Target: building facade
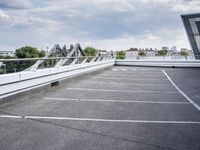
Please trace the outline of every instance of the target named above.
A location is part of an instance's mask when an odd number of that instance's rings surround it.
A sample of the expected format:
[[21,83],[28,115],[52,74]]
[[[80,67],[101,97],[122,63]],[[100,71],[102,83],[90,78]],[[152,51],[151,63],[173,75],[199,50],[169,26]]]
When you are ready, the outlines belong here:
[[15,56],[15,52],[13,51],[0,51],[0,56],[5,56],[3,57],[8,56],[14,57]]
[[126,50],[125,54],[125,58],[128,59],[137,59],[138,57],[138,53],[139,53],[137,48],[131,48],[128,50]]

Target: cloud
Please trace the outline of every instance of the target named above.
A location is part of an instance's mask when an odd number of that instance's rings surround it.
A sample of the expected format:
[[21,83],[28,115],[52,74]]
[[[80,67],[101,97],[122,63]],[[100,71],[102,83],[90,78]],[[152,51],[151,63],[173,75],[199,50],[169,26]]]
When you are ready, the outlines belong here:
[[[91,42],[82,41],[86,44],[84,46],[92,45],[93,46],[98,48],[114,50],[125,50],[131,48],[129,47],[146,48],[160,48],[163,46],[170,46],[168,47],[176,46],[179,48],[185,47],[189,47],[189,42],[188,44],[187,38],[185,34],[182,29],[176,30],[178,29],[170,29],[164,28],[153,32],[149,31],[145,31],[144,33],[134,36],[130,34],[127,34],[117,38],[101,40],[89,41]],[[172,35],[174,35],[173,38],[172,40]]]
[[0,3],[0,8],[9,9],[25,9],[30,8],[34,5],[33,4],[31,0],[1,0]]
[[11,17],[9,15],[2,10],[0,10],[0,19],[3,20],[7,20]]
[[0,34],[8,38],[0,39],[0,47],[4,47],[8,45],[12,48],[16,48],[16,46],[34,44],[33,46],[40,48],[44,48],[47,45],[52,45],[56,43],[65,43],[67,44],[79,42],[85,45],[91,44],[99,48],[110,49],[126,49],[132,47],[153,47],[160,47],[163,45],[171,46],[176,45],[182,47],[188,46],[188,42],[185,33],[180,16],[183,13],[190,13],[198,10],[200,6],[200,0],[134,0],[135,1],[127,0],[65,0],[16,0],[11,2],[7,0],[1,0],[0,3]]

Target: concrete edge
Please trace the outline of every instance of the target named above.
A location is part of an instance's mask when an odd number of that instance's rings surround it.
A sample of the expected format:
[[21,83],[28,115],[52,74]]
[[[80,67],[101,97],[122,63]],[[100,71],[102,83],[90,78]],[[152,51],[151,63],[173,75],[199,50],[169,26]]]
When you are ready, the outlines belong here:
[[71,83],[76,80],[84,78],[88,76],[95,75],[93,74],[98,74],[98,73],[108,69],[112,67],[113,66],[107,66],[107,67],[96,70],[92,70],[81,74],[77,74],[72,76],[67,77],[64,79],[59,80],[59,86],[51,87],[51,83],[46,84],[41,86],[30,89],[28,89],[24,91],[8,96],[1,98],[0,99],[0,105],[6,104],[11,105],[9,104],[17,103],[23,101],[27,98],[29,94],[36,94],[36,93],[40,95],[42,92],[46,92],[60,88],[61,88],[67,83]]
[[143,67],[158,67],[175,68],[200,68],[200,61],[194,62],[184,61],[186,62],[172,62],[174,61],[169,62],[165,61],[167,62],[161,61],[138,61],[132,60],[134,61],[126,60],[116,60],[115,62],[115,66],[126,66]]

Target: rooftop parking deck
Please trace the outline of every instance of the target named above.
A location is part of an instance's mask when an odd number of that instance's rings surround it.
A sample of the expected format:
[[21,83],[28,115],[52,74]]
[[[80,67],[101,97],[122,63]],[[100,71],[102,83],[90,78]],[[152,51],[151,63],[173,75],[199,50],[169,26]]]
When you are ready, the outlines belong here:
[[34,149],[40,149],[44,150],[55,149],[67,149],[80,150],[84,149],[115,150],[127,149],[142,150],[200,150],[200,104],[200,69],[196,68],[165,68],[135,67],[115,66],[111,68],[92,75],[85,76],[73,81],[67,82],[62,86],[31,94],[6,104],[0,105],[0,149],[9,150],[19,149],[23,150]]

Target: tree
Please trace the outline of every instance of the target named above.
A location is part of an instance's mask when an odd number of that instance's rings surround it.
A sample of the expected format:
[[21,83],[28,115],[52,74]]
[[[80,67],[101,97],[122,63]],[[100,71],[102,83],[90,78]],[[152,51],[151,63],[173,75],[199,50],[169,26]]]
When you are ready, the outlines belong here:
[[185,51],[181,51],[180,54],[182,56],[183,56],[187,57],[188,55],[189,54]]
[[37,48],[35,48],[30,46],[27,46],[23,47],[16,49],[15,55],[16,53],[17,58],[38,58],[40,54],[40,53]]
[[116,54],[117,55],[116,58],[119,59],[124,59],[125,57],[125,51],[121,50],[122,51],[117,51]]
[[47,53],[43,50],[42,49],[39,53],[39,56],[40,58],[45,56],[46,54]]
[[143,51],[141,51],[137,54],[140,56],[146,56],[146,53]]
[[95,56],[97,52],[97,49],[92,47],[86,47],[84,50],[85,55],[88,56]]
[[158,56],[163,56],[167,55],[167,50],[160,50],[157,52]]
[[[34,47],[28,46],[24,46],[26,47],[22,47],[15,50],[17,51],[15,53],[17,58],[36,58],[43,57],[45,56],[45,52],[44,50],[40,51],[38,51],[38,49]],[[25,61],[24,59],[23,61],[19,61],[13,62],[13,65],[9,64],[6,66],[11,66],[9,70],[11,71],[9,72],[13,72],[13,70],[20,71],[24,70],[29,67],[33,65],[37,60]]]
[[182,51],[181,50],[180,55],[185,57],[186,61],[187,59],[188,54],[189,56],[188,52],[184,51]]
[[[5,67],[6,69],[6,73],[16,72],[15,71],[18,66],[19,66],[19,62],[13,61],[6,61],[2,63],[6,66],[4,67],[0,67],[0,74],[4,74],[5,72]],[[0,59],[15,59],[15,57],[9,56],[0,56]]]

